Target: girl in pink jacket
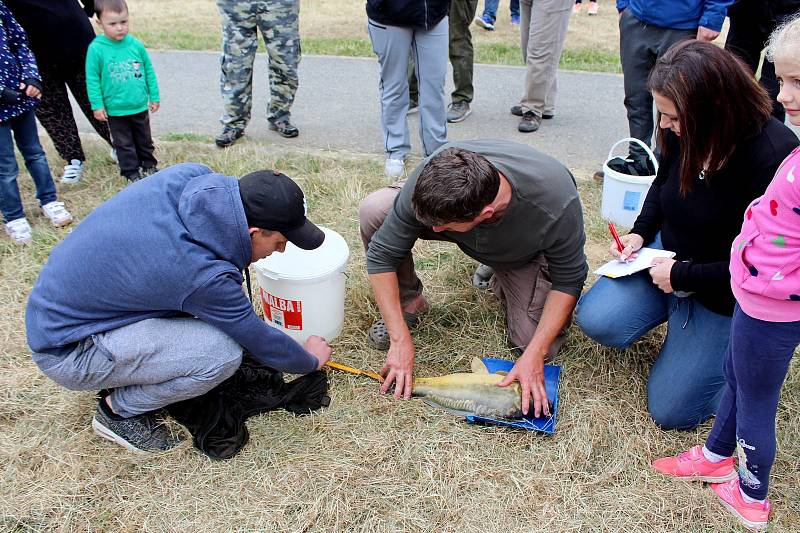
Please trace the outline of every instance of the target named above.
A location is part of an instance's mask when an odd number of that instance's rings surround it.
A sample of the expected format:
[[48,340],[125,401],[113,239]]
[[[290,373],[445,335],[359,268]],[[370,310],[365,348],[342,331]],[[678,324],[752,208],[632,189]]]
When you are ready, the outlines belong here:
[[[770,472],[776,453],[775,419],[781,389],[791,358],[800,341],[800,147],[786,158],[763,196],[753,201],[745,212],[742,230],[732,244],[730,268],[732,290],[737,302],[733,317],[725,366],[726,384],[714,424],[704,446],[697,446],[677,456],[656,460],[652,466],[661,473],[678,478],[708,482],[723,504],[746,525],[752,528],[767,528],[771,505],[766,497]],[[768,57],[773,60],[781,86],[778,98],[793,125],[800,126],[800,16],[796,16],[772,34],[767,51]],[[738,457],[738,473],[734,468],[734,451]]]

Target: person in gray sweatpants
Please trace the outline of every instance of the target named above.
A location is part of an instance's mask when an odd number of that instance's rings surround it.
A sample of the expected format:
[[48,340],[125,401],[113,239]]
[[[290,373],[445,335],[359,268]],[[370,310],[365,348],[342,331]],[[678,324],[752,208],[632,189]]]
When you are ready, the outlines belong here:
[[272,328],[257,316],[242,287],[243,274],[250,264],[275,252],[282,252],[289,241],[305,250],[319,247],[325,234],[305,218],[305,198],[300,188],[290,178],[273,171],[256,171],[239,179],[219,174],[200,164],[181,164],[162,170],[132,185],[98,207],[52,251],[30,295],[26,311],[26,332],[34,363],[53,381],[71,390],[101,390],[91,428],[99,435],[133,451],[165,451],[178,443],[165,426],[157,422],[155,411],[174,403],[202,395],[235,373],[246,351],[259,362],[278,371],[305,374],[319,369],[330,357],[330,348],[323,338],[312,336],[302,346],[278,329]]
[[381,124],[386,155],[385,172],[388,177],[397,178],[403,174],[405,161],[411,149],[409,132],[406,116],[409,104],[409,90],[407,74],[409,56],[414,58],[416,76],[419,82],[420,134],[424,156],[428,156],[446,142],[446,102],[444,89],[446,76],[449,38],[447,12],[450,2],[438,0],[387,0],[380,2],[370,0],[367,4],[368,29],[373,48],[379,59],[380,71]]

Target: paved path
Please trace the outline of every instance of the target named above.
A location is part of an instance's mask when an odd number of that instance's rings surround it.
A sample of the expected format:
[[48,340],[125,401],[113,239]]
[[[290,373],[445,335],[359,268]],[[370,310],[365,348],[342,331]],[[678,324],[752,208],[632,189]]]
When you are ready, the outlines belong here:
[[[621,75],[564,71],[559,72],[559,90],[555,119],[546,121],[538,132],[524,135],[516,131],[517,118],[508,114],[509,107],[518,101],[525,69],[517,67],[476,64],[473,112],[463,123],[448,125],[448,139],[459,139],[496,137],[526,142],[554,156],[573,168],[589,169],[598,168],[612,144],[627,134]],[[300,86],[293,109],[293,121],[301,132],[299,138],[287,140],[268,130],[264,114],[268,97],[266,56],[259,54],[256,61],[253,117],[246,134],[259,142],[299,148],[342,150],[359,153],[382,154],[383,147],[379,124],[378,89],[378,65],[376,59],[326,56],[303,56],[300,69]],[[218,85],[220,56],[215,52],[169,52],[151,52],[161,89],[162,109],[151,118],[155,136],[170,133],[193,133],[212,136],[218,134],[221,103]],[[414,151],[419,154],[418,119],[412,114],[410,121]],[[82,117],[79,123],[82,131],[93,131]],[[448,93],[452,83],[448,78]]]
[[[448,139],[501,138],[526,142],[557,158],[573,169],[592,170],[599,168],[612,144],[627,135],[621,75],[567,71],[559,71],[559,88],[555,119],[545,121],[538,132],[523,135],[516,130],[517,118],[510,115],[509,108],[518,101],[524,77],[524,67],[475,64],[475,97],[472,114],[462,123],[448,125]],[[263,143],[303,149],[327,149],[379,155],[383,153],[378,94],[378,64],[375,58],[351,58],[332,56],[303,56],[300,68],[300,85],[291,118],[301,133],[297,139],[284,139],[268,129],[265,117],[267,100],[267,63],[265,55],[259,54],[256,61],[253,118],[246,131],[249,137]],[[193,133],[214,137],[220,130],[221,99],[219,95],[219,54],[215,52],[169,52],[151,52],[162,95],[162,109],[150,119],[155,136],[171,133]],[[417,118],[412,114],[410,121],[414,154],[420,155]],[[93,131],[80,112],[75,112],[81,131]],[[453,86],[448,75],[448,95]]]

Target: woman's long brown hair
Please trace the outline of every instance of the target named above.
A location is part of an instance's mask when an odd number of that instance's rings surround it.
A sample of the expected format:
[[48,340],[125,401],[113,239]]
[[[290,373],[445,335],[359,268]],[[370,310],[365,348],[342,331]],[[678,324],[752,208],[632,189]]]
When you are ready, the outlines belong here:
[[[689,39],[674,44],[658,61],[649,76],[648,87],[674,102],[680,127],[680,191],[683,196],[691,191],[693,179],[704,169],[706,179],[713,179],[714,172],[720,170],[734,152],[738,143],[759,133],[770,116],[772,105],[768,94],[755,80],[748,68],[733,54],[710,43]],[[664,135],[659,135],[659,143],[662,155],[668,156]]]

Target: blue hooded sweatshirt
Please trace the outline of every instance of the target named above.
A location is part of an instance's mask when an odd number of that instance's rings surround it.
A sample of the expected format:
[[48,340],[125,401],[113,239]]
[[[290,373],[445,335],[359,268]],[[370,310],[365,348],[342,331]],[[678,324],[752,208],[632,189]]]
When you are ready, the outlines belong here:
[[201,164],[185,163],[168,168],[126,188],[94,210],[52,251],[29,297],[26,313],[27,340],[34,352],[64,357],[88,336],[147,319],[192,315],[226,333],[264,364],[281,371],[306,374],[317,369],[317,360],[287,335],[269,326],[256,315],[242,288],[242,271],[250,263],[252,251],[245,214],[236,178],[215,173]]
[[616,0],[618,12],[629,8],[633,16],[644,23],[671,29],[695,29],[701,26],[716,31],[720,31],[727,13],[728,8],[734,0]]

